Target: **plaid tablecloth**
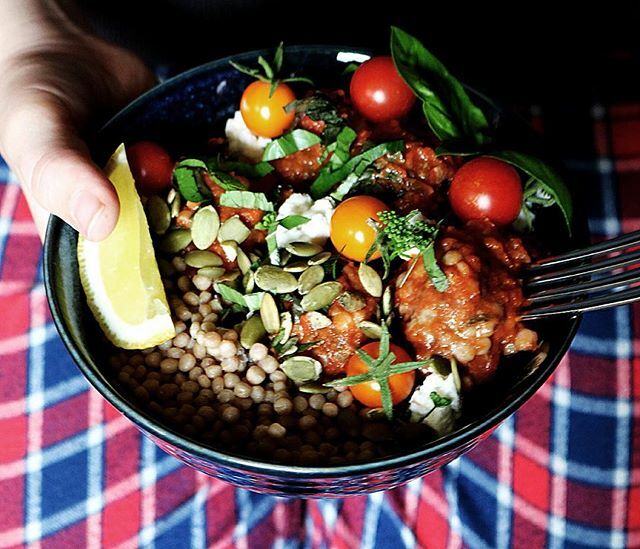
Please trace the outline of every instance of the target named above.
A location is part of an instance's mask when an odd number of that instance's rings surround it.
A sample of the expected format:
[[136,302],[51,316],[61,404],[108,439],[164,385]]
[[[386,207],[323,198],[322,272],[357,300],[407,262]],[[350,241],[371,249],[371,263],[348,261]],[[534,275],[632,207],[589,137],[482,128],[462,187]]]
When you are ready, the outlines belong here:
[[[88,386],[66,352],[51,321],[42,282],[41,247],[20,189],[3,164],[0,171],[0,547],[272,547],[430,547],[435,548],[482,547],[640,547],[640,304],[587,315],[571,349],[551,379],[520,410],[474,450],[434,474],[390,492],[339,500],[314,501],[280,499],[243,491],[199,474],[160,451]],[[569,171],[580,186],[589,206],[590,227],[596,240],[640,228],[640,104],[595,104],[557,110],[534,106],[530,112],[552,147],[564,154]]]

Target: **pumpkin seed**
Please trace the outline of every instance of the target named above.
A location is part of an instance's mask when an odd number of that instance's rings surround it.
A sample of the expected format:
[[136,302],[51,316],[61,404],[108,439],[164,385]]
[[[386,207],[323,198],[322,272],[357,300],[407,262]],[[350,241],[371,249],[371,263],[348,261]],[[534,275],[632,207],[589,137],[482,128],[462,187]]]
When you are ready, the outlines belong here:
[[259,255],[253,251],[251,252],[249,252],[248,256],[252,264],[257,263],[259,263],[261,260],[262,259],[260,255]]
[[323,281],[325,273],[323,267],[316,265],[307,268],[300,276],[298,282],[298,290],[301,295],[304,295]]
[[308,267],[307,261],[298,261],[286,265],[282,268],[287,272],[298,273],[304,272]]
[[207,250],[200,250],[187,253],[184,258],[186,265],[196,268],[213,267],[220,267],[223,263],[222,258],[215,253]]
[[238,253],[238,244],[232,240],[220,242],[220,245],[223,251],[228,262],[236,261]]
[[284,250],[279,250],[280,258],[280,264],[282,265],[286,265],[289,261],[291,259],[291,255],[288,251]]
[[335,281],[320,284],[311,289],[307,294],[303,296],[300,305],[304,311],[313,311],[324,308],[332,303],[342,291],[342,284]]
[[304,383],[314,381],[318,379],[322,371],[322,367],[319,361],[310,357],[302,356],[293,356],[282,363],[281,368],[291,380],[297,383]]
[[313,243],[307,242],[291,242],[285,246],[285,249],[293,255],[300,257],[309,257],[314,256],[323,251],[321,246]]
[[330,318],[316,311],[312,311],[305,313],[305,317],[309,324],[313,330],[318,330],[329,326],[333,323]]
[[174,187],[170,188],[168,194],[167,193],[166,203],[170,205],[173,201],[178,193]]
[[253,271],[249,271],[243,275],[242,284],[244,289],[246,293],[252,293],[255,287],[255,282],[253,276]]
[[191,229],[192,238],[195,246],[200,250],[204,250],[210,247],[216,239],[220,226],[220,219],[218,213],[213,206],[209,205],[198,210],[193,217]]
[[292,316],[290,312],[284,312],[280,314],[280,321],[281,329],[283,332],[282,336],[280,340],[280,344],[286,343],[289,339],[291,335],[293,327],[293,323]]
[[192,241],[191,232],[185,229],[175,229],[166,233],[163,237],[159,245],[161,251],[172,254],[178,253],[189,245]]
[[251,232],[249,228],[240,220],[239,216],[235,215],[225,221],[220,227],[218,234],[218,240],[221,242],[232,240],[239,244],[245,241]]
[[381,297],[383,288],[381,277],[378,274],[374,269],[365,263],[361,263],[358,270],[359,279],[367,293],[374,297]]
[[345,310],[349,312],[354,312],[358,311],[362,309],[366,306],[366,300],[359,294],[351,292],[344,292],[338,297],[338,301]]
[[288,356],[295,355],[298,351],[298,347],[295,345],[290,345],[292,346],[288,347],[278,355],[278,358],[283,358]]
[[358,326],[365,336],[372,339],[381,339],[382,330],[381,326],[372,322],[368,321],[361,321]]
[[239,270],[235,269],[228,271],[218,277],[217,282],[232,282],[236,280],[240,277],[241,274]]
[[274,335],[279,332],[281,325],[281,318],[275,301],[273,297],[270,293],[265,293],[260,307],[260,314],[264,327],[268,334]]
[[223,267],[206,267],[198,269],[198,275],[205,276],[212,280],[216,280],[223,275],[226,271]]
[[265,337],[267,333],[261,319],[260,315],[254,315],[247,320],[243,325],[240,332],[240,343],[245,349],[249,349],[254,344],[260,341]]
[[[176,192],[173,197],[168,199],[170,206],[170,212],[171,218],[175,218],[179,215],[182,206],[181,202],[181,198],[180,194]],[[169,196],[171,196],[171,192],[170,194]]]
[[296,289],[298,284],[296,278],[290,273],[285,271],[279,267],[268,265],[264,265],[257,269],[255,273],[255,281],[257,286],[263,290],[279,294],[292,292]]
[[251,269],[252,263],[246,254],[242,249],[238,247],[237,250],[237,258],[236,258],[238,266],[242,273],[244,274],[248,273]]
[[307,383],[299,386],[298,388],[300,392],[311,394],[325,394],[332,390],[331,388],[324,385],[320,383],[315,383]]
[[324,263],[330,259],[332,255],[329,251],[324,251],[307,260],[308,265],[312,266],[315,265],[320,265]]
[[147,214],[150,227],[155,233],[160,235],[165,234],[169,228],[171,221],[171,217],[168,205],[163,199],[153,194],[147,201]]
[[391,312],[393,308],[393,304],[392,302],[393,298],[391,286],[387,286],[384,291],[382,297],[382,314],[387,317]]

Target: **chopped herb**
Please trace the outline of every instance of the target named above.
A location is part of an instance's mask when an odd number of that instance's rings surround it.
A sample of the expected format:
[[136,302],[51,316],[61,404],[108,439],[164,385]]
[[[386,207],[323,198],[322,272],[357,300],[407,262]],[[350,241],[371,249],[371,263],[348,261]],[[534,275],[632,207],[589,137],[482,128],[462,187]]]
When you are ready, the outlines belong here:
[[262,178],[270,173],[275,169],[267,162],[261,162],[254,164],[238,161],[223,160],[219,158],[207,159],[207,167],[212,172],[233,172],[239,175],[247,177],[251,179],[255,179]]
[[243,296],[246,307],[252,312],[255,311],[259,311],[265,292],[257,292],[255,293],[247,294]]
[[245,185],[237,179],[230,175],[221,171],[211,171],[210,175],[214,182],[224,190],[229,191],[239,190],[241,191],[246,189]]
[[327,152],[333,153],[328,161],[332,169],[336,169],[340,167],[348,161],[350,157],[350,149],[357,136],[356,132],[352,128],[345,126],[336,137],[336,141],[327,147]]
[[[404,150],[404,141],[398,140],[390,142],[379,144],[358,155],[351,158],[344,164],[333,171],[330,165],[322,169],[310,188],[310,193],[314,199],[323,197],[330,193],[335,186],[352,174],[356,178],[353,183],[358,179],[373,162],[386,154],[392,154]],[[346,195],[350,189],[342,189],[341,192],[342,196]]]
[[205,163],[196,159],[185,159],[177,164],[173,172],[173,179],[181,196],[187,201],[196,202],[201,202],[211,199],[212,195],[210,190],[206,185],[203,179],[203,173],[208,170]]
[[336,138],[346,123],[345,119],[339,115],[336,106],[327,95],[321,92],[317,92],[309,97],[299,100],[294,101],[285,108],[290,112],[293,110],[299,115],[304,114],[314,121],[320,121],[324,122],[325,126],[322,137],[325,144],[333,142]]
[[330,387],[338,387],[351,386],[366,382],[377,382],[380,387],[381,398],[384,411],[389,420],[393,420],[393,404],[389,382],[390,376],[411,371],[429,364],[430,360],[404,362],[405,363],[395,363],[396,357],[394,353],[390,351],[390,336],[387,326],[383,323],[381,327],[381,335],[377,359],[372,357],[360,349],[356,351],[357,356],[368,366],[368,373],[351,376],[324,384]]
[[321,142],[320,137],[313,133],[303,129],[298,128],[269,143],[265,148],[263,155],[263,162],[270,161],[286,157],[297,152],[308,148]]
[[430,397],[434,404],[435,408],[445,407],[450,405],[452,401],[449,397],[445,397],[434,391],[430,392]]
[[239,307],[248,308],[244,295],[230,286],[223,284],[219,283],[215,286],[219,295],[228,302],[241,306]]
[[229,207],[238,208],[256,209],[268,212],[272,212],[274,208],[273,204],[267,199],[264,193],[245,191],[233,190],[223,193],[220,197],[220,205]]
[[300,215],[290,215],[278,220],[278,224],[288,230],[295,228],[310,221],[310,218]]
[[[376,240],[366,256],[370,257],[378,249],[381,254],[384,266],[384,273],[383,278],[388,278],[391,262],[398,257],[406,258],[409,254],[422,254],[425,270],[438,291],[445,291],[448,286],[448,280],[438,265],[433,248],[439,227],[425,221],[419,210],[414,210],[403,217],[394,211],[385,211],[378,214],[380,221],[375,223],[377,234]],[[411,267],[415,266],[415,261]]]

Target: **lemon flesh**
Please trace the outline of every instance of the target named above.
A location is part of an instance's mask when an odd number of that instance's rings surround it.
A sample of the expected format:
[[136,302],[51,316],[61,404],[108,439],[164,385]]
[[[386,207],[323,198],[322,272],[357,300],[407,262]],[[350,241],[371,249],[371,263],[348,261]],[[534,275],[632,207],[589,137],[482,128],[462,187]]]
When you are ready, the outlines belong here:
[[108,339],[117,346],[126,349],[143,349],[157,345],[173,337],[175,331],[156,260],[147,222],[143,207],[135,187],[134,181],[127,159],[124,145],[120,145],[109,160],[105,169],[106,174],[116,189],[120,205],[120,213],[115,229],[105,240],[98,242],[88,241],[79,235],[77,252],[80,277],[87,299],[89,307]]

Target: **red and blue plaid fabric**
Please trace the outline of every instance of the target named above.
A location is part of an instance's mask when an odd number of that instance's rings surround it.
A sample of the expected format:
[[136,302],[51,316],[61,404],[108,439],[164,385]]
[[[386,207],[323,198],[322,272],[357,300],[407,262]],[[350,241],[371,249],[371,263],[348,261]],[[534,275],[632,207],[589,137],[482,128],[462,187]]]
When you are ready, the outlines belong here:
[[[0,547],[194,547],[369,548],[422,547],[435,548],[640,547],[640,304],[587,315],[571,349],[551,379],[521,409],[475,449],[434,474],[389,492],[338,500],[286,500],[247,492],[199,474],[160,451],[88,386],[63,347],[50,318],[42,282],[41,247],[22,193],[4,164],[0,174]],[[594,240],[640,229],[640,104],[611,104],[560,110],[533,108],[535,125],[543,130],[550,145],[565,155],[566,164],[587,202]]]

